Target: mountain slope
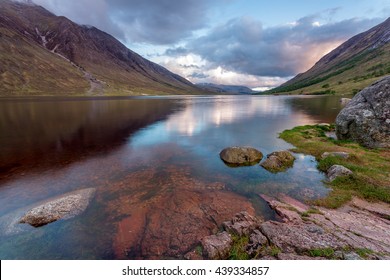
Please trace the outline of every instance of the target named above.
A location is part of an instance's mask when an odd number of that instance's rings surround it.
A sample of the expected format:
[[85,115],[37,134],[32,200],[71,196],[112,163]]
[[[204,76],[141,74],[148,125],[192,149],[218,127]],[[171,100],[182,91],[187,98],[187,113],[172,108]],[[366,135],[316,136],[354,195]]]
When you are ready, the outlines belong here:
[[307,72],[299,74],[295,77],[287,82],[268,92],[275,93],[310,94],[330,93],[345,94],[355,93],[359,90],[364,88],[380,77],[384,76],[390,72],[390,17],[387,20],[365,32],[359,34],[353,37],[323,57],[310,69]]
[[38,5],[14,2],[7,0],[0,0],[0,95],[61,94],[143,94],[174,94],[205,93],[185,79],[127,49],[123,44],[110,35],[93,27],[79,25],[63,17],[58,17]]

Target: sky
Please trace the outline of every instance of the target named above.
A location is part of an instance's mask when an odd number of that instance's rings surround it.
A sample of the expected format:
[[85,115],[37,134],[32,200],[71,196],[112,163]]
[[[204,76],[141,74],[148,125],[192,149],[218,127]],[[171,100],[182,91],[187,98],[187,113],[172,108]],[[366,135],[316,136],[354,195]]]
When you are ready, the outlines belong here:
[[217,0],[48,0],[32,0],[57,15],[65,16],[79,24],[92,25],[114,36],[130,49],[180,75],[195,83],[211,83],[233,85],[242,85],[261,90],[277,86],[298,74],[307,70],[324,55],[351,37],[380,23],[390,16],[390,0]]

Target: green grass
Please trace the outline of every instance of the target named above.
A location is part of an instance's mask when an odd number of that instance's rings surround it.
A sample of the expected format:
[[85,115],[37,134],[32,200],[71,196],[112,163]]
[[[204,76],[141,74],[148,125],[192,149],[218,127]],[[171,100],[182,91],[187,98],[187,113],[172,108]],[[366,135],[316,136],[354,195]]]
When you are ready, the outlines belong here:
[[246,251],[246,245],[247,247],[249,241],[249,237],[247,236],[243,236],[241,237],[237,235],[233,235],[232,237],[233,241],[233,244],[231,249],[229,255],[228,259],[235,260],[246,260],[250,259],[250,257]]
[[370,256],[369,255],[373,254],[375,252],[371,250],[366,248],[357,248],[359,249],[355,249],[355,251],[361,258],[366,259]]
[[[334,126],[317,126],[301,126],[285,131],[280,134],[280,138],[296,146],[294,152],[309,154],[315,156],[318,162],[317,168],[321,171],[326,172],[328,168],[335,164],[342,165],[354,172],[352,175],[345,177],[340,177],[332,182],[326,184],[333,189],[327,197],[313,201],[314,205],[322,206],[330,208],[336,208],[341,206],[356,196],[363,198],[370,201],[382,201],[390,204],[390,183],[388,179],[390,176],[390,166],[388,163],[390,159],[390,151],[375,149],[368,149],[350,141],[338,141],[326,137],[325,132],[335,129]],[[348,152],[351,156],[347,159],[335,156],[330,156],[324,159],[320,156],[325,152],[337,152]]]
[[323,257],[329,259],[333,258],[335,253],[333,249],[331,248],[318,248],[316,249],[312,249],[308,251],[309,255],[312,257]]

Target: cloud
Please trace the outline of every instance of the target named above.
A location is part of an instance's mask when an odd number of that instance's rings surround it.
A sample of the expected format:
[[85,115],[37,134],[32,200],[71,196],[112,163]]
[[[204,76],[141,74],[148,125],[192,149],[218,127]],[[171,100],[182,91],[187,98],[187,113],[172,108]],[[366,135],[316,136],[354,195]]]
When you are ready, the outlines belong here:
[[214,1],[200,0],[161,0],[157,1],[153,0],[69,0],[65,1],[61,0],[34,0],[35,3],[43,6],[58,15],[63,15],[78,23],[92,25],[115,36],[120,39],[130,42],[158,44],[169,44],[176,43],[183,39],[191,36],[193,32],[202,28],[206,27],[209,9],[223,0]]
[[301,18],[294,22],[279,26],[264,28],[260,21],[246,17],[236,18],[216,27],[206,35],[191,41],[186,46],[175,49],[168,49],[165,54],[171,56],[181,56],[185,54],[193,54],[197,55],[207,62],[207,67],[216,69],[220,67],[225,70],[248,75],[267,77],[289,77],[306,70],[325,54],[333,49],[350,37],[369,28],[378,23],[380,19],[364,19],[354,18],[337,22],[322,23],[322,19],[318,14]]

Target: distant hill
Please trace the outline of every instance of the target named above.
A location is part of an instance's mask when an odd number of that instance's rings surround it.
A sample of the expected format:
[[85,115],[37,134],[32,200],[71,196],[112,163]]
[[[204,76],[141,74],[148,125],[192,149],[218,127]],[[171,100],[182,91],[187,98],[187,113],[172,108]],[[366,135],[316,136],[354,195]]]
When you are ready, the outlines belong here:
[[292,79],[278,87],[267,92],[269,93],[314,94],[334,93],[341,94],[350,94],[355,93],[369,85],[381,77],[390,73],[390,17],[387,20],[365,32],[359,34],[353,37],[323,57],[310,69],[304,73],[299,74]]
[[220,94],[251,94],[255,93],[253,90],[245,86],[229,85],[224,85],[209,83],[198,83],[197,86],[203,89]]
[[152,62],[145,59],[127,48],[112,36],[94,27],[79,25],[62,16],[56,16],[38,5],[15,2],[7,0],[0,0],[0,95],[36,95],[89,94],[124,94],[128,95],[151,94],[189,94],[204,93],[204,91],[185,79]]

